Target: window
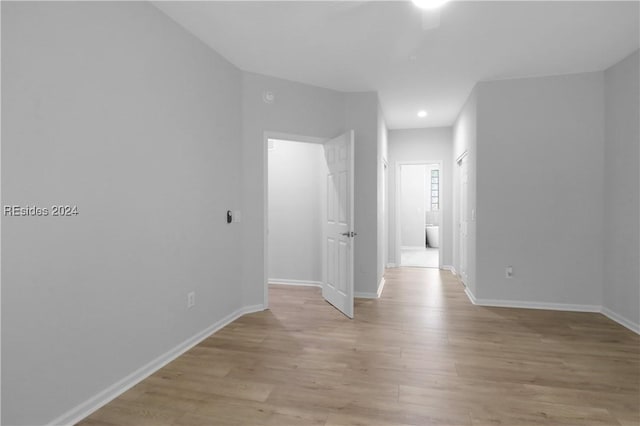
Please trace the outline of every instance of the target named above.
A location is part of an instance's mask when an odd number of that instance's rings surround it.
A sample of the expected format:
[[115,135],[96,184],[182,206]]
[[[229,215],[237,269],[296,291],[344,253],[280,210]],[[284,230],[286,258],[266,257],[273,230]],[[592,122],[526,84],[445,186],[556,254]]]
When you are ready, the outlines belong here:
[[431,211],[435,211],[439,210],[439,170],[432,170],[431,173]]

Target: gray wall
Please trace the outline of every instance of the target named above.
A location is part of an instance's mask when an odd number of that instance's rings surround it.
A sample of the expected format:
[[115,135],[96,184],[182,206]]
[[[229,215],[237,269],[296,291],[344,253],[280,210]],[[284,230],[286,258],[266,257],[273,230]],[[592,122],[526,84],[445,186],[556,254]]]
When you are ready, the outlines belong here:
[[[264,253],[264,133],[271,131],[330,139],[350,128],[356,129],[356,220],[360,241],[356,241],[356,292],[375,292],[381,269],[377,257],[379,217],[376,182],[381,123],[377,95],[369,93],[348,94],[239,71],[147,3],[6,3],[2,4],[3,165],[3,204],[47,205],[60,202],[78,204],[81,215],[71,218],[6,218],[3,222],[2,320],[3,350],[3,423],[40,424],[60,416],[241,307],[260,305],[263,301]],[[228,225],[224,221],[226,209],[242,210],[242,222]],[[196,307],[186,310],[186,293],[196,291]],[[274,103],[264,103],[265,89],[275,93]]]
[[[603,250],[602,246],[603,155],[603,73],[597,72],[570,75],[479,83],[478,123],[477,224],[477,279],[476,298],[600,306]],[[506,265],[513,265],[515,276],[511,279],[504,278]]]
[[[241,253],[239,225],[225,223],[225,210],[240,207],[241,151],[241,72],[147,3],[2,3],[2,204],[49,206],[60,203],[78,204],[79,216],[64,218],[2,217],[2,424],[31,425],[47,423],[242,306],[239,276]],[[196,291],[196,307],[186,310],[186,294]]]
[[453,236],[453,214],[452,210],[453,198],[452,156],[453,151],[452,128],[448,127],[400,130],[389,130],[389,160],[390,164],[389,177],[389,198],[390,202],[389,227],[390,236],[388,240],[389,254],[389,262],[399,264],[399,259],[395,259],[396,251],[396,180],[397,164],[400,162],[423,161],[421,162],[438,161],[442,163],[442,181],[441,192],[442,212],[440,216],[443,236],[440,242],[443,256],[441,260],[442,265],[453,265],[453,246],[452,242]]
[[[531,306],[552,306],[582,310],[599,310],[636,331],[640,329],[639,213],[639,65],[640,53],[635,53],[603,72],[485,82],[477,84],[453,127],[453,161],[466,149],[470,156],[469,215],[477,197],[477,239],[474,231],[476,223],[471,223],[469,231],[469,288],[480,303]],[[458,174],[453,170],[454,193],[453,224],[458,224]],[[458,231],[454,225],[453,252],[454,266],[459,269]],[[506,265],[514,266],[514,278],[505,278]]]
[[[2,3],[2,205],[78,204],[78,217],[2,217],[2,424],[42,424],[54,419],[243,306],[262,304],[264,287],[265,130],[327,139],[352,128],[356,130],[356,293],[375,294],[382,272],[384,231],[381,180],[386,131],[375,93],[343,93],[240,71],[146,3]],[[481,83],[475,88],[453,127],[451,160],[469,152],[469,217],[476,206],[476,174],[478,186],[478,239],[474,220],[469,225],[469,288],[480,298],[594,305],[602,304],[621,318],[638,325],[638,52],[605,73]],[[225,224],[226,209],[242,209],[242,223]],[[196,291],[196,307],[186,310],[186,293]],[[507,263],[516,268],[513,280],[503,279]],[[454,198],[458,187],[455,165],[450,171]],[[457,266],[458,249],[452,237],[450,257]],[[274,103],[264,103],[265,89],[275,93]],[[453,201],[451,228],[457,221],[457,207]],[[476,249],[480,264],[476,280]]]
[[[376,293],[378,280],[377,251],[378,192],[377,188],[378,100],[376,93],[345,93],[257,74],[244,72],[243,77],[243,196],[243,264],[252,266],[243,270],[243,300],[246,305],[262,304],[263,296],[264,270],[269,267],[264,264],[264,230],[266,225],[263,215],[266,188],[264,179],[265,161],[264,137],[266,132],[317,138],[332,138],[350,129],[355,130],[355,230],[359,233],[354,242],[355,292],[360,293]],[[265,91],[273,92],[274,102],[265,102],[263,96]]]
[[605,72],[605,133],[604,156],[604,273],[603,306],[622,319],[635,325],[636,330],[640,329],[640,284],[639,261],[640,257],[639,242],[639,196],[640,192],[639,185],[639,145],[640,135],[639,128],[640,110],[639,103],[640,87],[639,65],[640,55],[637,51]]
[[[344,132],[344,94],[339,92],[252,73],[244,72],[243,77],[242,97],[243,107],[242,176],[243,224],[243,255],[242,264],[251,266],[243,269],[243,300],[246,305],[254,305],[263,303],[265,266],[264,261],[264,232],[266,224],[263,214],[266,190],[264,175],[266,163],[264,141],[265,132],[274,132],[328,139]],[[264,91],[271,91],[275,97],[273,103],[266,103],[263,99]]]
[[354,286],[356,295],[371,295],[376,294],[380,279],[379,274],[381,269],[378,264],[378,197],[379,193],[378,182],[378,138],[381,131],[378,124],[379,116],[379,104],[377,94],[373,92],[345,93],[345,129],[354,129],[355,135],[355,231],[359,234],[354,240]]
[[269,280],[275,282],[279,280],[312,282],[318,283],[323,281],[322,261],[323,235],[323,224],[326,214],[325,200],[327,168],[322,144],[306,143],[278,140],[274,144],[273,149],[268,151],[268,244]]

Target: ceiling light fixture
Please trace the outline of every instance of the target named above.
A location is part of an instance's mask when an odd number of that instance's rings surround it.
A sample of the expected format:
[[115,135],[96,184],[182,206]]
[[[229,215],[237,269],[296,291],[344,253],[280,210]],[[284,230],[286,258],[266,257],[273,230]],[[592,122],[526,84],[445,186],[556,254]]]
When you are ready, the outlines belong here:
[[412,0],[414,4],[418,7],[422,9],[435,9],[443,5],[449,1],[450,0]]
[[417,115],[418,117],[423,118],[427,116],[428,115],[427,111],[423,110],[422,110],[417,113]]

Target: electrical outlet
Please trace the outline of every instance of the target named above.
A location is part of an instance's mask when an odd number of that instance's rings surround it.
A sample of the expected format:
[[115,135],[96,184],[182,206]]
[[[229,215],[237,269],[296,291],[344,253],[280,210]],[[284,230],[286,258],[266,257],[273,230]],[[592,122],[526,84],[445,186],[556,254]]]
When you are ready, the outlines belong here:
[[193,308],[195,305],[195,292],[189,292],[187,295],[187,308]]
[[513,267],[511,266],[507,266],[505,269],[505,277],[508,278],[512,278],[513,276]]

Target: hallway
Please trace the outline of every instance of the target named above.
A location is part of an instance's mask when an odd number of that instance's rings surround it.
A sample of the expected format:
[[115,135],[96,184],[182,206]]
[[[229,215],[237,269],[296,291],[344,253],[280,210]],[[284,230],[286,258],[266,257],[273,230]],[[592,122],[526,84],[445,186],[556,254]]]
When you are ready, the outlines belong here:
[[480,307],[470,304],[459,281],[449,272],[421,268],[399,268],[387,270],[385,288],[381,299],[356,299],[355,319],[350,321],[324,301],[317,287],[272,286],[270,293],[271,309],[239,318],[80,423],[84,426],[109,425],[454,425],[508,424],[589,425],[638,424],[639,381],[638,336],[600,314]]
[[403,247],[401,250],[401,266],[439,268],[439,248],[421,247]]

